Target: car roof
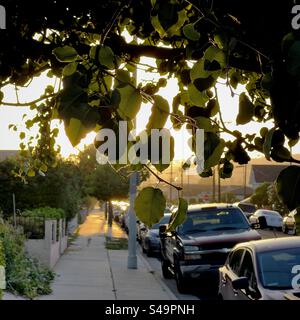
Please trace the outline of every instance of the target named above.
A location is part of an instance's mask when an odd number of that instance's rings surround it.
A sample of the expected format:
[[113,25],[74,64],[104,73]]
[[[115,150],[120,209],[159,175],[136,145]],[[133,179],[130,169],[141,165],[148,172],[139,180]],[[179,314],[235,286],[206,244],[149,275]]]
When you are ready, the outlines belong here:
[[212,203],[208,204],[203,204],[189,205],[188,208],[188,213],[198,212],[202,210],[211,209],[220,209],[237,208],[238,210],[238,207],[232,204],[220,203]]
[[257,252],[264,252],[273,251],[291,248],[299,248],[300,246],[300,236],[295,236],[297,237],[288,237],[276,238],[260,240],[246,242],[237,244],[235,248],[243,247],[247,247]]
[[263,212],[274,213],[279,214],[279,212],[274,210],[264,209],[259,209],[255,211],[259,212]]

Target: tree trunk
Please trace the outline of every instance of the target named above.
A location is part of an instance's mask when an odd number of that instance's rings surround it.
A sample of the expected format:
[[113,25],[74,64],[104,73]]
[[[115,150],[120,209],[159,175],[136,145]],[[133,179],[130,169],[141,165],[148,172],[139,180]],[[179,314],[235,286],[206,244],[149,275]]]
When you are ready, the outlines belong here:
[[104,204],[105,208],[105,222],[107,220],[108,216],[108,203],[106,200]]
[[112,203],[110,200],[108,203],[108,226],[110,227],[112,226],[113,218],[113,210]]

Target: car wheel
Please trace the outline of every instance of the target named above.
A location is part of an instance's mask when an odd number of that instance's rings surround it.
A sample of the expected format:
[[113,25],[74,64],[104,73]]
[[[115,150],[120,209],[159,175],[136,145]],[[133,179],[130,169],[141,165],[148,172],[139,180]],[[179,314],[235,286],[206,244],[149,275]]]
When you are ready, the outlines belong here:
[[147,254],[147,251],[144,245],[144,243],[145,242],[141,241],[142,252],[145,254]]
[[173,274],[172,273],[169,269],[170,265],[169,262],[164,259],[163,260],[162,258],[161,263],[162,274],[165,279],[171,279],[173,278]]
[[267,222],[265,217],[259,217],[258,220],[259,224],[261,229],[266,229],[268,227]]
[[146,251],[146,253],[147,257],[151,257],[152,256],[152,252],[150,248],[149,247]]
[[184,294],[188,292],[188,289],[186,281],[183,276],[180,270],[178,263],[175,262],[175,276],[176,284],[178,292]]

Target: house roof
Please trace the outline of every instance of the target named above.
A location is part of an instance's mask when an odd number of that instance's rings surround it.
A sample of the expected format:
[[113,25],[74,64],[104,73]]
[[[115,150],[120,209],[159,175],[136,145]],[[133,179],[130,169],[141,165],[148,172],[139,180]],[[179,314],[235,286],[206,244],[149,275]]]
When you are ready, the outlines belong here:
[[17,156],[19,152],[20,151],[14,150],[0,150],[0,161],[3,161],[9,158],[12,158]]
[[287,165],[252,165],[252,169],[256,183],[265,183],[263,182],[273,183],[277,178],[280,172],[284,169],[288,167]]

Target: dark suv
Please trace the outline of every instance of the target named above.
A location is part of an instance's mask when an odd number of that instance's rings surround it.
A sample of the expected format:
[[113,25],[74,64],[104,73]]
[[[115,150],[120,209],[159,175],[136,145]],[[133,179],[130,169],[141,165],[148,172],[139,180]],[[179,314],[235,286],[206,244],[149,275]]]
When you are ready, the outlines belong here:
[[177,227],[176,232],[166,232],[167,225],[160,226],[160,236],[162,256],[162,273],[165,278],[171,278],[175,276],[177,287],[179,292],[185,292],[187,287],[186,284],[188,278],[207,278],[207,276],[217,276],[219,267],[223,265],[231,248],[235,246],[237,243],[262,239],[256,230],[252,230],[250,225],[243,213],[239,208],[231,205],[223,204],[211,204],[207,205],[193,205],[188,207],[187,218],[183,224]]

